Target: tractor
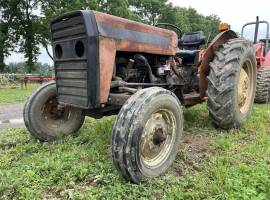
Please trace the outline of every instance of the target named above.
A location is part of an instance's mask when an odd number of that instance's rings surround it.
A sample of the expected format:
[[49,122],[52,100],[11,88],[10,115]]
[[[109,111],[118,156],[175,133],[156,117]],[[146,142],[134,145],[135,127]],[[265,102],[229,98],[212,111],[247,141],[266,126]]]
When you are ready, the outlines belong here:
[[[255,98],[255,102],[258,103],[270,103],[270,50],[269,41],[270,43],[269,34],[269,23],[266,21],[260,21],[258,16],[255,22],[246,23],[242,28],[241,35],[242,39],[244,36],[244,31],[246,27],[251,25],[255,25],[254,40],[253,42],[256,53],[257,69],[257,84]],[[260,39],[258,43],[258,39],[259,25],[261,24],[265,24],[266,26],[266,36],[264,39]]]
[[[96,11],[85,10],[69,12],[54,19],[51,23],[52,46],[56,80],[43,85],[33,93],[26,103],[23,111],[24,121],[27,128],[33,136],[43,141],[52,140],[80,129],[86,116],[97,118],[110,115],[117,115],[112,132],[111,146],[113,163],[116,168],[125,179],[134,183],[138,183],[158,176],[166,171],[173,162],[178,151],[179,145],[182,140],[184,119],[183,114],[183,107],[188,107],[207,101],[210,119],[217,128],[228,130],[240,127],[246,120],[252,110],[256,86],[256,61],[254,49],[251,42],[238,37],[234,31],[230,30],[219,33],[204,52],[202,60],[200,60],[200,46],[206,43],[206,38],[202,31],[181,34],[181,31],[176,31],[132,21]],[[176,26],[168,24],[164,26]]]

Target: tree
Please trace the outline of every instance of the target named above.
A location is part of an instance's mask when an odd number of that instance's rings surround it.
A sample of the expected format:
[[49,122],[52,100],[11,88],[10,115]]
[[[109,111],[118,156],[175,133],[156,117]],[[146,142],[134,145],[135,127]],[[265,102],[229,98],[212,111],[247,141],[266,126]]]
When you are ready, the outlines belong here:
[[221,22],[220,18],[218,16],[214,15],[209,15],[211,16],[206,16],[204,22],[203,27],[203,31],[209,35],[209,40],[211,40],[219,33],[218,26]]
[[18,5],[19,0],[7,0],[5,1],[0,1],[0,71],[1,73],[4,69],[5,65],[4,60],[5,56],[6,56],[10,55],[10,51],[14,50],[16,41],[16,37],[15,36],[13,28],[12,30],[12,25],[14,24],[16,17],[16,16],[18,9],[17,5]]
[[[192,31],[191,25],[189,20],[186,14],[187,13],[187,9],[185,8],[175,7],[170,3],[164,7],[161,13],[159,20],[159,22],[168,23],[178,26],[181,29],[182,33],[188,32]],[[174,30],[175,32],[175,29],[171,29]]]
[[75,10],[79,10],[90,9],[97,10],[99,6],[98,0],[42,0],[41,11],[40,21],[41,37],[40,43],[41,43],[43,47],[47,48],[47,47],[50,42],[51,35],[50,34],[50,22],[55,18],[58,16],[70,11]]
[[52,20],[56,17],[72,10],[83,10],[88,9],[100,11],[110,14],[125,18],[139,21],[141,18],[129,10],[129,5],[128,0],[57,0],[59,1],[51,0],[44,0],[41,7],[42,13],[41,21],[42,27],[42,38],[41,42],[44,47],[48,45],[50,38],[50,32],[49,25]]
[[182,33],[189,32],[198,31],[202,30],[205,34],[210,36],[210,40],[211,39],[219,32],[218,30],[218,26],[221,22],[219,17],[215,15],[205,16],[202,15],[198,13],[195,9],[191,8],[187,8],[175,7],[171,4],[167,4],[162,11],[161,14],[159,18],[159,22],[165,22],[173,24],[179,27],[182,31]]
[[7,46],[5,45],[7,40],[8,34],[8,28],[6,23],[2,22],[0,22],[0,72],[3,72],[4,68],[5,68],[4,57],[8,55]]
[[28,68],[28,72],[31,72],[35,70],[34,62],[35,63],[36,62],[38,54],[39,54],[39,45],[41,37],[41,30],[40,19],[38,11],[38,9],[40,5],[40,1],[38,0],[21,0],[18,6],[19,6],[19,11],[17,15],[17,23],[14,28],[16,28],[16,32],[19,38],[19,44],[20,48],[19,51],[23,53],[26,59],[27,66]]
[[50,30],[49,26],[51,21],[56,17],[72,10],[92,9],[129,19],[139,21],[153,25],[159,22],[166,22],[174,24],[178,26],[185,32],[202,30],[207,34],[212,32],[213,37],[218,31],[217,26],[220,21],[218,17],[213,15],[205,17],[192,8],[183,8],[174,6],[166,0],[6,0],[0,2],[0,71],[3,71],[4,61],[4,57],[8,55],[12,51],[18,47],[19,51],[24,53],[29,72],[35,71],[35,67],[34,63],[36,62],[40,45],[47,47],[50,41]]
[[129,5],[127,0],[101,0],[99,6],[99,10],[109,14],[115,15],[120,17],[129,18],[131,13],[129,9]]
[[158,21],[162,12],[168,1],[169,0],[129,0],[130,9],[136,14],[146,23],[153,25],[155,25]]

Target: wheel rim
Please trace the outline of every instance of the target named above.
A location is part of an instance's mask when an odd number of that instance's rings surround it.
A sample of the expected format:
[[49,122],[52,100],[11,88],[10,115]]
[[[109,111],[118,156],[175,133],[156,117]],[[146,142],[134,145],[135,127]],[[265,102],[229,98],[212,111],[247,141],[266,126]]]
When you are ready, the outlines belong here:
[[71,107],[66,106],[62,107],[59,107],[56,96],[55,96],[48,99],[43,106],[42,109],[41,115],[45,125],[49,127],[54,127],[59,126],[69,120],[71,113]]
[[244,114],[244,113],[248,112],[252,99],[252,93],[254,86],[253,81],[252,83],[253,78],[252,69],[252,65],[251,61],[247,60],[248,61],[245,61],[241,68],[239,77],[238,86],[238,105],[240,109],[240,112]]
[[148,120],[143,130],[143,133],[141,137],[140,144],[140,157],[144,165],[149,168],[155,168],[162,164],[162,163],[166,161],[167,157],[169,156],[174,144],[176,137],[176,121],[175,117],[172,112],[166,109],[160,109],[160,110],[152,114]]

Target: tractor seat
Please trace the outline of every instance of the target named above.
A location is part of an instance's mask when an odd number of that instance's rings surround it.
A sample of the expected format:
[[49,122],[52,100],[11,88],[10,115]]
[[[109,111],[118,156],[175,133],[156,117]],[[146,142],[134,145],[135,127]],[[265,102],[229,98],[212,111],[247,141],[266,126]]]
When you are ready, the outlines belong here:
[[199,55],[200,49],[199,51],[200,45],[206,44],[206,37],[205,37],[203,32],[201,31],[197,31],[199,32],[195,32],[185,33],[179,41],[179,46],[180,50],[178,51],[176,56],[181,58],[184,64],[189,65],[190,65],[194,64],[198,62]]
[[201,31],[196,31],[198,32],[193,32],[185,33],[182,37],[179,42],[179,47],[183,49],[192,50],[198,50],[200,46],[206,43],[206,38],[203,32]]

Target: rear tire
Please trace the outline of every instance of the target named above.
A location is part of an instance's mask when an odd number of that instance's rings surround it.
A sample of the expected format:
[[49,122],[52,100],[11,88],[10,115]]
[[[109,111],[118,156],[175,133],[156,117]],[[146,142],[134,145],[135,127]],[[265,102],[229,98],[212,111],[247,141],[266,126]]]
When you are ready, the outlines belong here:
[[259,69],[258,68],[257,75],[257,83],[255,99],[255,103],[269,103],[270,101],[270,67],[263,67]]
[[162,88],[152,87],[153,88],[144,89],[139,91],[131,97],[123,106],[114,125],[112,137],[112,154],[113,162],[116,168],[123,176],[127,180],[136,183],[158,176],[166,171],[172,163],[178,151],[178,148],[183,130],[183,118],[182,109],[179,101],[175,95],[171,92]]
[[23,116],[26,127],[33,136],[43,141],[52,140],[64,135],[77,132],[81,127],[84,121],[84,117],[82,113],[82,110],[77,108],[66,106],[60,109],[58,107],[56,96],[57,96],[56,85],[54,80],[43,85],[34,92],[27,101],[24,107]]
[[220,128],[224,129],[239,128],[242,123],[245,122],[252,109],[255,94],[256,78],[256,62],[254,49],[251,42],[238,38],[230,40],[219,48],[215,53],[215,57],[212,63],[210,63],[210,73],[208,77],[208,87],[207,91],[208,99],[208,108],[210,117],[215,125]]

